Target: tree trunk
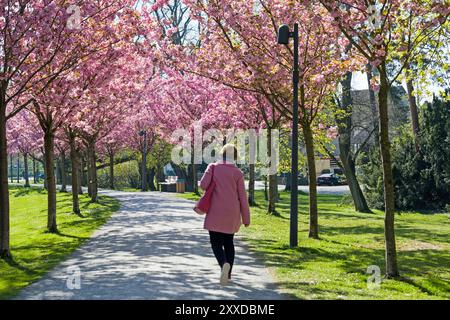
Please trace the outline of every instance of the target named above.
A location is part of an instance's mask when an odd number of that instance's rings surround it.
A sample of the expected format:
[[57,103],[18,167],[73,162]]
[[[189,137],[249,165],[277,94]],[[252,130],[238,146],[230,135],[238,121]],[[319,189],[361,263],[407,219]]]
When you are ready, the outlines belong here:
[[80,154],[79,158],[80,160],[80,185],[83,186],[87,186],[87,180],[86,175],[87,171],[85,171],[86,166],[84,156]]
[[195,156],[193,152],[191,158],[192,164],[190,165],[192,180],[192,189],[195,194],[199,195],[198,181],[197,172],[197,164],[193,163],[195,162]]
[[61,161],[59,157],[57,157],[56,160],[56,170],[55,172],[56,184],[61,184]]
[[75,137],[71,136],[73,137],[70,137],[70,155],[71,159],[72,183],[72,193],[73,209],[73,213],[79,215],[80,215],[81,212],[79,206],[79,166],[80,168],[79,162],[79,158],[78,153],[76,147]]
[[377,106],[376,98],[374,90],[373,90],[371,85],[371,81],[373,74],[373,70],[371,64],[367,64],[366,68],[369,96],[369,100],[372,114],[373,124],[375,142],[375,146],[379,144],[379,131],[377,119],[378,119]]
[[88,152],[89,174],[90,172],[89,183],[91,192],[90,196],[91,198],[91,202],[95,203],[98,202],[98,184],[97,175],[96,162],[95,147],[94,143],[90,143],[88,147]]
[[155,181],[154,181],[156,173],[155,169],[153,168],[152,168],[146,172],[148,172],[148,185],[150,190],[152,191],[156,191],[157,189],[155,185]]
[[54,133],[50,131],[46,131],[44,135],[44,149],[45,165],[47,186],[48,196],[48,219],[47,228],[50,233],[57,233],[56,210],[56,185],[54,169]]
[[269,197],[268,196],[268,180],[266,175],[264,175],[264,191],[265,201],[268,201]]
[[115,189],[114,180],[114,154],[113,152],[109,152],[109,186],[111,190],[113,190]]
[[20,156],[21,155],[17,154],[17,182],[19,185],[20,181]]
[[[270,170],[269,168],[268,181],[269,185],[268,198],[269,203],[268,206],[268,213],[277,215],[276,207],[276,203],[278,199],[278,187],[277,174],[270,174]],[[272,129],[269,127],[267,131],[267,147],[268,155],[269,159],[271,159],[274,149],[273,151],[272,140]]]
[[419,137],[420,129],[419,124],[418,109],[416,97],[414,95],[414,88],[413,81],[411,78],[411,69],[409,63],[407,63],[405,71],[407,76],[407,90],[409,105],[411,116],[411,122],[415,141],[416,151],[419,152],[420,150]]
[[313,136],[311,128],[309,123],[303,123],[302,127],[304,136],[307,156],[308,169],[309,183],[309,217],[310,215],[309,224],[309,238],[319,239],[318,219],[317,196],[317,188],[316,173],[315,156]]
[[60,167],[61,185],[61,192],[67,192],[67,179],[66,160],[66,155],[65,151],[62,151],[60,157]]
[[159,182],[165,182],[164,172],[162,167],[160,166],[158,166],[156,170],[156,176],[158,184],[158,191],[161,191]]
[[256,131],[254,130],[250,130],[249,145],[249,178],[248,193],[248,197],[249,205],[252,206],[256,206],[255,193],[256,167],[255,162],[256,164],[257,142],[257,138]]
[[30,187],[29,175],[28,160],[28,153],[24,153],[24,162],[25,180],[25,187],[28,188]]
[[88,196],[92,198],[93,193],[92,186],[92,174],[91,161],[90,157],[91,157],[89,149],[89,147],[88,146],[87,153],[87,159],[86,163],[87,171],[87,180]]
[[192,166],[193,184],[193,192],[198,195],[200,194],[199,191],[198,183],[197,168],[197,164],[193,164]]
[[[44,178],[44,189],[47,190],[48,190],[47,174],[47,169],[45,163],[45,156],[44,158],[43,164]],[[42,152],[45,153],[45,152],[46,151]]]
[[84,161],[81,155],[80,157],[78,152],[79,165],[78,172],[78,194],[81,195],[84,193],[83,190],[83,186],[85,186],[84,167]]
[[346,152],[343,153],[341,148],[341,155],[344,156],[341,160],[343,166],[343,170],[347,179],[347,180],[352,197],[354,204],[355,210],[359,212],[368,213],[373,213],[368,206],[367,202],[361,188],[356,176],[356,172],[355,165],[353,159],[349,158],[345,156]]
[[37,184],[36,169],[36,161],[33,155],[32,159],[33,167],[33,183],[36,184]]
[[11,153],[10,158],[10,182],[13,183],[14,183],[14,172],[13,167],[14,169],[13,164],[13,156]]
[[353,128],[352,117],[352,108],[353,102],[351,94],[351,89],[352,73],[348,72],[345,77],[341,82],[343,92],[342,95],[342,102],[340,106],[344,112],[344,116],[339,115],[335,120],[338,124],[339,136],[338,140],[339,144],[340,157],[344,173],[347,179],[350,190],[356,211],[369,213],[371,212],[368,205],[356,176],[355,162],[351,148],[352,140],[352,132]]
[[380,73],[379,112],[379,127],[380,149],[382,161],[383,171],[384,199],[385,203],[385,235],[386,257],[386,274],[389,278],[398,276],[399,274],[397,263],[396,245],[395,238],[394,220],[395,210],[395,199],[393,177],[391,160],[389,134],[388,100],[389,82],[387,75],[386,64],[385,62],[379,67]]
[[10,221],[9,210],[10,206],[9,201],[8,178],[8,167],[7,158],[8,160],[7,147],[6,122],[5,110],[6,106],[4,102],[4,92],[2,92],[0,111],[0,258],[11,258],[10,247]]
[[248,195],[249,206],[254,206],[256,205],[255,196],[255,164],[249,164],[249,178]]
[[141,162],[139,162],[140,174],[140,187],[141,191],[145,192],[148,191],[147,180],[146,181],[147,175],[147,170],[146,166],[147,164],[147,160],[144,164],[144,160],[146,160],[146,155],[144,153],[142,149],[141,152]]
[[291,183],[292,173],[288,172],[290,173],[286,173],[285,182],[285,190],[286,192],[291,191]]

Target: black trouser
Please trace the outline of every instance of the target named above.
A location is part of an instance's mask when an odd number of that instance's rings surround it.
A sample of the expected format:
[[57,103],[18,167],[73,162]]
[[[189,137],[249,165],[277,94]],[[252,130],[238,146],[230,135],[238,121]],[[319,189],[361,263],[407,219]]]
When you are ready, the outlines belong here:
[[[232,267],[234,263],[235,251],[233,239],[234,239],[234,234],[227,234],[213,231],[209,231],[210,236],[210,240],[212,249],[220,267],[223,267],[224,263],[228,262]],[[231,268],[229,274],[231,276]]]

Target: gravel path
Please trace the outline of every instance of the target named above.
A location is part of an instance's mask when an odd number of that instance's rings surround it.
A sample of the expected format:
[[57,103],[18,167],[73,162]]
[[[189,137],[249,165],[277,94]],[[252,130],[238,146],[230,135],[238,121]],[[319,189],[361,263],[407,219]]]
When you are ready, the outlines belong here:
[[[107,223],[94,233],[93,237],[66,260],[37,282],[24,289],[16,299],[91,299],[95,300],[112,299],[274,299],[285,298],[279,291],[267,269],[250,253],[243,247],[240,238],[236,238],[237,250],[233,281],[226,287],[222,288],[218,283],[219,269],[209,247],[209,238],[206,231],[202,229],[202,217],[196,215],[192,210],[192,202],[177,198],[173,194],[153,193],[132,193],[107,191],[101,193],[119,199],[123,206]],[[80,271],[80,289],[76,288],[77,281],[68,282],[76,286],[67,285],[70,274],[76,273],[77,267]]]

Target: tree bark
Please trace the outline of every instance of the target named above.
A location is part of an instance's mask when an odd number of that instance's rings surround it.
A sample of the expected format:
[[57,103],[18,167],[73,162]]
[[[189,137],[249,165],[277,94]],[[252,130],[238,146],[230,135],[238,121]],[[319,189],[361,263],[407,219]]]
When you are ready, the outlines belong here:
[[17,154],[17,182],[19,185],[20,181],[20,156],[21,155]]
[[313,136],[311,128],[309,123],[303,123],[302,127],[304,136],[307,156],[308,171],[309,181],[309,220],[309,237],[315,239],[319,239],[318,217],[317,196],[316,166],[315,161],[315,156]]
[[115,189],[114,180],[114,154],[113,152],[109,152],[109,186],[111,190],[113,190]]
[[60,163],[61,187],[61,192],[67,192],[67,178],[66,159],[66,155],[65,151],[62,151],[60,157]]
[[83,155],[80,154],[79,156],[80,162],[80,185],[83,186],[87,186],[87,180],[86,175],[87,171],[85,171],[86,166],[86,162]]
[[162,167],[160,166],[159,165],[156,169],[156,176],[158,184],[158,191],[161,191],[159,182],[165,182],[164,172]]
[[88,196],[92,198],[93,193],[92,186],[92,177],[91,158],[90,160],[91,154],[90,156],[89,146],[87,149],[87,159],[86,163],[87,171],[87,180]]
[[81,195],[84,193],[83,190],[83,186],[85,186],[84,167],[84,161],[80,153],[77,153],[79,161],[78,174],[78,194]]
[[198,179],[197,172],[197,164],[193,164],[192,166],[193,182],[193,189],[195,194],[199,195]]
[[190,167],[191,168],[192,182],[192,189],[195,194],[199,195],[198,181],[197,172],[197,164],[194,163],[195,159],[194,157],[194,153],[192,153],[191,159],[192,163]]
[[151,170],[147,170],[148,174],[148,181],[147,181],[150,191],[156,191],[157,187],[156,189],[154,178],[155,179],[156,172],[154,168],[149,169]]
[[0,170],[0,258],[11,258],[10,245],[10,210],[8,183],[8,167],[7,158],[8,160],[7,147],[6,122],[5,111],[6,113],[6,105],[4,99],[3,84],[2,87],[2,94],[0,98]]
[[379,109],[379,127],[380,149],[382,161],[383,171],[384,199],[385,203],[385,235],[386,257],[386,275],[388,278],[397,277],[399,274],[397,263],[397,259],[395,235],[394,223],[395,207],[395,199],[393,177],[391,159],[389,135],[388,99],[389,87],[389,83],[385,61],[379,66],[380,74]]
[[13,183],[14,181],[14,177],[13,162],[13,156],[11,153],[10,158],[10,182]]
[[58,156],[55,160],[56,164],[56,169],[55,174],[56,184],[61,184],[61,161],[59,157]]
[[96,160],[95,147],[94,143],[90,143],[88,146],[88,153],[89,171],[90,175],[89,180],[90,189],[91,193],[90,195],[91,199],[91,202],[96,203],[98,202],[98,181],[97,177]]
[[[45,163],[45,155],[44,156],[43,166],[44,176],[44,189],[47,190],[48,190],[48,186],[47,173],[47,169]],[[46,154],[45,153],[45,149],[43,153]]]
[[255,196],[255,164],[249,164],[249,178],[248,197],[249,204],[250,206],[254,206],[256,205]]
[[286,174],[285,181],[285,190],[286,192],[291,191],[291,184],[292,172],[291,174],[290,172]]
[[56,210],[56,185],[54,167],[54,133],[49,129],[44,135],[44,149],[45,165],[47,186],[48,202],[48,219],[47,226],[48,232],[53,233],[57,233]]
[[352,108],[353,102],[351,94],[351,89],[352,73],[349,71],[341,82],[342,88],[343,88],[341,108],[344,112],[344,115],[336,117],[336,122],[338,123],[339,137],[338,139],[339,143],[340,158],[345,176],[346,176],[356,211],[361,212],[370,213],[371,211],[369,208],[356,176],[355,160],[351,149],[352,139],[352,130],[353,126],[352,117]]
[[80,168],[79,160],[79,156],[76,148],[76,144],[75,137],[71,135],[70,140],[70,155],[71,159],[72,183],[72,193],[73,209],[73,213],[79,215],[81,213],[79,205],[79,166]]
[[372,88],[371,84],[371,80],[373,75],[373,69],[371,65],[367,63],[366,69],[368,86],[370,107],[372,113],[373,125],[375,142],[375,146],[379,144],[379,131],[377,119],[378,119],[377,105],[375,92]]
[[36,184],[37,184],[36,169],[36,161],[33,155],[32,159],[33,167],[33,183]]
[[416,151],[418,152],[420,151],[419,136],[420,131],[418,111],[417,100],[414,94],[414,88],[413,81],[411,78],[411,70],[410,65],[408,62],[406,65],[405,72],[407,76],[407,91],[410,111],[411,117],[411,122],[415,141]]
[[[268,209],[268,213],[276,215],[277,214],[276,207],[276,203],[278,199],[278,187],[277,174],[272,174],[271,175],[269,171],[268,178],[269,187],[268,196],[268,202],[269,200]],[[268,155],[269,159],[271,159],[274,149],[273,151],[272,140],[272,129],[269,127],[267,131],[267,147]]]
[[[354,204],[355,210],[359,212],[366,213],[373,213],[368,206],[367,202],[361,188],[356,176],[356,170],[355,165],[353,159],[344,156],[341,160],[343,168],[349,187],[352,197]],[[342,153],[341,151],[341,155],[345,155],[346,152]]]
[[25,188],[29,188],[30,186],[29,175],[28,158],[28,153],[24,153],[24,162],[25,180]]
[[266,174],[264,177],[264,191],[265,201],[268,201],[269,198],[268,193],[268,180]]

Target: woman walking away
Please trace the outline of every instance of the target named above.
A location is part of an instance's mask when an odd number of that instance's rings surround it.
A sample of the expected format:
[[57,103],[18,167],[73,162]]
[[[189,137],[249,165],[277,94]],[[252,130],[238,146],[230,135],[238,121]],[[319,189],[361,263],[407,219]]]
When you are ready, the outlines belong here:
[[205,191],[213,180],[216,185],[212,195],[211,205],[204,222],[204,228],[209,231],[210,237],[211,247],[221,269],[220,284],[225,286],[231,278],[231,274],[235,256],[235,250],[233,240],[234,234],[238,232],[243,223],[247,228],[250,224],[250,213],[247,195],[245,189],[244,176],[241,170],[236,166],[235,161],[237,161],[237,150],[235,146],[231,144],[226,144],[221,151],[222,160],[209,165],[202,178],[199,186]]

